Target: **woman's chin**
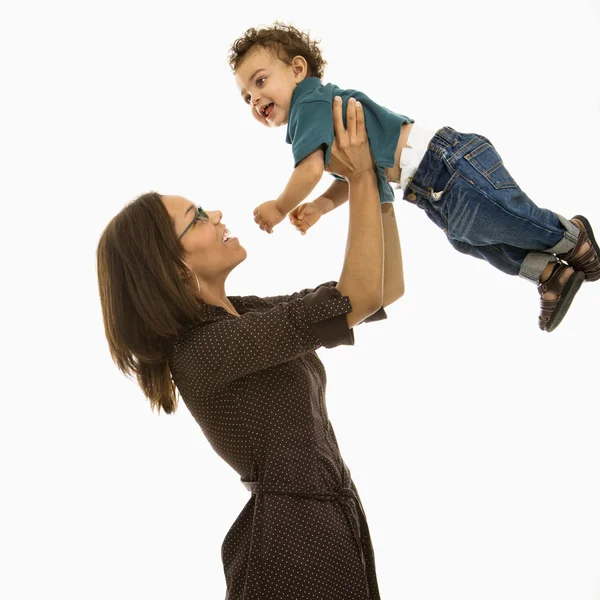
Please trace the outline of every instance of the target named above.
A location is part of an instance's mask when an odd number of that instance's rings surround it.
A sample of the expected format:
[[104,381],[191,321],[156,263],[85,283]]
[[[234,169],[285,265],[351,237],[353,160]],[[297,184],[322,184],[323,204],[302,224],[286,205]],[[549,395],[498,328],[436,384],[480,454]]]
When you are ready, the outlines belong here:
[[236,261],[236,266],[244,261],[247,257],[247,252],[245,248],[238,242],[237,242],[239,246],[239,248],[238,248],[240,256],[237,262]]

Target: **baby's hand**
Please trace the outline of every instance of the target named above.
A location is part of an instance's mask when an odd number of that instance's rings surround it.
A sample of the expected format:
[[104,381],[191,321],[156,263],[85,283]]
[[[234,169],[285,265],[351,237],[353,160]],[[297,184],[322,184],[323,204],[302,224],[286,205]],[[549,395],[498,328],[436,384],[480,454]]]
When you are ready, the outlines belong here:
[[277,200],[272,200],[263,203],[254,209],[254,221],[258,224],[260,228],[268,233],[272,233],[273,227],[282,221],[285,217],[286,213],[281,211],[277,205]]
[[319,220],[324,213],[318,205],[313,202],[309,202],[301,204],[292,211],[289,215],[290,221],[302,235],[305,235],[307,230]]

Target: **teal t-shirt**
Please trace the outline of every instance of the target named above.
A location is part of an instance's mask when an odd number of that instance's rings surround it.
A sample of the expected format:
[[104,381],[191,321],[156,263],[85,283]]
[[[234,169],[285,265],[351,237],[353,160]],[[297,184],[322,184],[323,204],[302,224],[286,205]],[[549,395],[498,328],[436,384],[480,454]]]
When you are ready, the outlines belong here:
[[286,138],[286,142],[292,145],[292,151],[294,159],[294,167],[315,150],[324,146],[324,164],[329,163],[331,147],[334,139],[332,105],[334,96],[341,96],[343,121],[346,122],[346,109],[348,98],[353,97],[362,103],[365,116],[365,121],[371,152],[376,166],[378,186],[381,202],[394,202],[394,192],[387,180],[385,169],[394,166],[394,157],[402,124],[415,122],[411,118],[394,112],[374,102],[365,94],[356,90],[340,88],[334,84],[323,84],[318,77],[308,77],[295,88],[291,101]]

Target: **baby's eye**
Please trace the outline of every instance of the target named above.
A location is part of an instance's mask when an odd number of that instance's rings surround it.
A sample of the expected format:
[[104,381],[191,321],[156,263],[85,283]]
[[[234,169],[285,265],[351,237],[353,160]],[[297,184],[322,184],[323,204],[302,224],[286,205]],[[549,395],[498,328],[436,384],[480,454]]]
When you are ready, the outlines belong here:
[[248,95],[247,94],[244,98],[244,100],[246,104],[250,104],[250,96]]
[[263,84],[264,86],[264,82],[266,79],[265,77],[261,77],[257,79],[256,82],[257,87],[261,88]]

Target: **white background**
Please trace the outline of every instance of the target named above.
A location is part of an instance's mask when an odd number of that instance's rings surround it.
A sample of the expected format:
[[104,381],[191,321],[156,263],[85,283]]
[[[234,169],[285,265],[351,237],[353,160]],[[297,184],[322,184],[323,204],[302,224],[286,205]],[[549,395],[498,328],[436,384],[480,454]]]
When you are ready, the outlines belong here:
[[[284,222],[269,237],[254,225],[251,212],[258,203],[277,196],[292,170],[292,156],[283,129],[271,131],[254,122],[241,100],[226,61],[229,44],[248,27],[283,19],[320,37],[328,66],[324,80],[362,90],[385,106],[433,126],[445,125],[490,137],[516,181],[536,203],[569,217],[582,212],[600,229],[600,94],[598,80],[600,13],[598,0],[477,2],[440,0],[396,3],[277,2],[5,2],[0,11],[2,243],[2,413],[0,419],[0,597],[8,599],[223,599],[226,592],[219,551],[222,539],[249,496],[238,477],[212,450],[183,403],[173,416],[152,414],[142,392],[112,365],[104,335],[97,289],[95,251],[103,227],[126,203],[147,190],[183,195],[209,209],[222,209],[225,222],[249,252],[247,260],[229,277],[229,295],[287,293],[339,277],[344,249],[348,206],[328,216],[304,238]],[[389,320],[356,329],[356,346],[318,351],[327,368],[329,414],[364,503],[374,541],[382,599],[417,600],[590,600],[600,598],[600,400],[597,386],[600,284],[584,284],[563,324],[550,336],[537,330],[538,296],[534,285],[455,252],[425,215],[398,198],[396,206],[405,260],[406,296],[388,309]],[[326,174],[318,190],[332,181]]]

